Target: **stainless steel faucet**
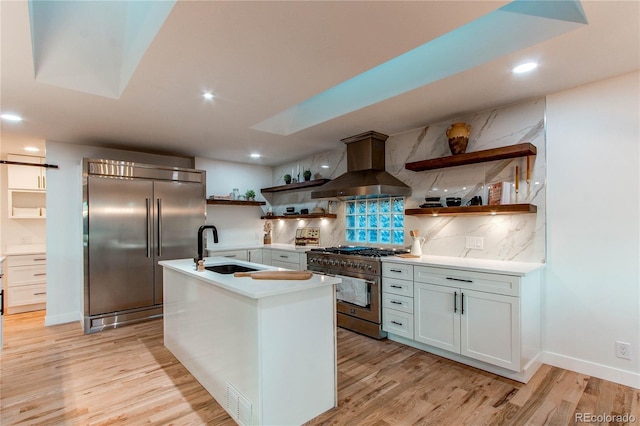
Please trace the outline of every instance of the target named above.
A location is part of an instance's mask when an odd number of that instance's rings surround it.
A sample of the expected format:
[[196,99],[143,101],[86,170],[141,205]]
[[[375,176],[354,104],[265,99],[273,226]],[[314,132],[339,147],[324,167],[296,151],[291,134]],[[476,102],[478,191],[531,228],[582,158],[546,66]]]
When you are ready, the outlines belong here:
[[203,225],[199,227],[197,239],[198,239],[198,254],[196,258],[194,258],[194,262],[198,265],[198,261],[203,260],[203,234],[206,229],[211,229],[213,234],[214,243],[218,243],[218,235],[216,227],[212,225]]

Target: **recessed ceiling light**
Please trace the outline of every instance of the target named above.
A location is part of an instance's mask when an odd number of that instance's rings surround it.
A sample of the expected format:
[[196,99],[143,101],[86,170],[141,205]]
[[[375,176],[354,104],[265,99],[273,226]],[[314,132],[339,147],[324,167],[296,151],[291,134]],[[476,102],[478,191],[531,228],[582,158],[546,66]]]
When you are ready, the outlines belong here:
[[210,92],[206,92],[202,94],[202,95],[205,100],[212,100],[215,96]]
[[252,153],[251,152],[250,157],[255,158],[260,158],[261,156],[261,154],[257,153]]
[[3,114],[1,114],[0,117],[1,118],[8,121],[13,121],[18,122],[23,120],[24,119],[20,116],[15,114],[5,113]]
[[25,152],[26,151],[33,152],[39,152],[40,150],[39,148],[30,146],[26,146],[28,147],[24,147]]
[[330,167],[330,166],[326,164],[324,164],[320,166],[322,167],[320,168],[327,169]]
[[512,73],[518,74],[523,73],[525,73],[534,70],[539,65],[535,62],[528,62],[516,66],[512,69]]

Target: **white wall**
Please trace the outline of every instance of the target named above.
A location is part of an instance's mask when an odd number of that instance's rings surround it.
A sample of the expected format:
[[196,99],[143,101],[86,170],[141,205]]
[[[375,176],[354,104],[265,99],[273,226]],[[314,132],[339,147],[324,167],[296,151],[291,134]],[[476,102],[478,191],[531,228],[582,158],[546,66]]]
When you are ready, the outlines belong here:
[[[195,167],[206,171],[207,187],[207,197],[214,195],[229,195],[234,188],[238,188],[241,195],[245,194],[247,190],[252,189],[256,194],[256,201],[266,201],[260,192],[261,188],[272,186],[272,168],[265,166],[245,164],[200,158],[195,158]],[[260,218],[266,211],[268,205],[260,207],[241,206],[207,205],[207,223],[217,227],[220,245],[263,244],[263,222]],[[213,242],[210,232],[207,236],[207,246],[211,246]]]
[[47,308],[45,324],[51,325],[80,320],[83,314],[83,279],[82,176],[82,158],[104,158],[180,167],[192,167],[193,159],[165,156],[71,144],[47,141],[47,163],[59,165],[59,169],[47,171],[47,225],[46,229],[47,247]]
[[[546,363],[640,388],[640,241],[639,116],[640,72],[630,74],[547,96],[547,147],[548,151],[547,210],[547,246],[548,262],[544,292],[544,342]],[[614,344],[616,340],[631,343],[632,360],[615,358]]]

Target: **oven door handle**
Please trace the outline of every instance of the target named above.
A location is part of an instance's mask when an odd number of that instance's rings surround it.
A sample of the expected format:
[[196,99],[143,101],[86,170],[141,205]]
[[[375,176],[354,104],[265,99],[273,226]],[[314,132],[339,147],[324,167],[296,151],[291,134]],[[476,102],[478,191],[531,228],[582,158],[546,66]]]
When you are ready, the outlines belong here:
[[328,272],[312,270],[307,270],[315,274],[332,277],[336,277],[336,274],[328,273]]
[[364,278],[359,278],[354,276],[350,276],[342,274],[337,274],[323,273],[326,275],[339,278],[343,277],[361,280],[365,282],[364,283],[373,287],[373,286],[377,286],[377,282],[376,281],[368,280]]
[[373,286],[377,286],[378,283],[375,281],[367,280],[367,279],[350,276],[340,274],[336,274],[327,272],[312,270],[309,271],[315,274],[327,276],[332,277],[336,277],[340,278],[342,276],[349,278],[361,279],[362,280],[368,285]]

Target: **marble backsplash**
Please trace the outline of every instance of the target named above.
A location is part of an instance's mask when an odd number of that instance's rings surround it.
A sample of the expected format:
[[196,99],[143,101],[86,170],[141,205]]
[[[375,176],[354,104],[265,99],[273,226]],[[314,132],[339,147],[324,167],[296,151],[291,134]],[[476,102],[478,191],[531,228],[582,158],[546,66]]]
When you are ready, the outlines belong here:
[[[487,185],[496,182],[509,182],[512,203],[530,203],[538,206],[537,214],[527,214],[484,216],[405,216],[405,245],[410,246],[409,230],[417,228],[426,239],[423,254],[462,257],[537,262],[545,262],[545,190],[546,162],[544,121],[545,109],[544,97],[534,100],[458,117],[392,136],[386,142],[386,170],[411,187],[413,194],[405,199],[405,208],[416,208],[423,203],[425,197],[461,197],[463,204],[477,194],[487,203]],[[536,146],[538,155],[530,157],[530,183],[526,182],[527,158],[519,158],[419,172],[405,170],[405,163],[451,155],[447,141],[446,130],[453,122],[463,122],[472,125],[467,152],[477,151],[528,142]],[[345,244],[345,202],[310,199],[311,189],[270,194],[267,198],[275,214],[282,214],[288,205],[296,209],[320,207],[331,210],[339,216],[335,219],[290,220],[274,221],[272,241],[282,243],[293,243],[296,229],[304,226],[321,227],[320,244],[326,246]],[[300,177],[304,169],[309,169],[317,177],[334,178],[346,172],[346,148],[319,154],[303,159],[299,163],[289,164],[274,168],[274,185],[284,185],[282,176],[293,169],[295,174],[300,164]],[[466,249],[466,236],[483,237],[483,250]],[[516,166],[519,166],[520,176],[517,199],[514,186]]]

